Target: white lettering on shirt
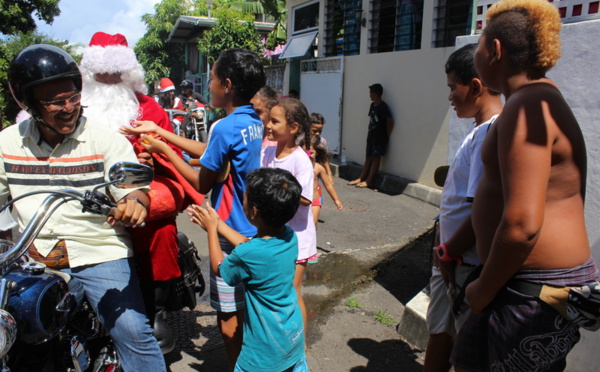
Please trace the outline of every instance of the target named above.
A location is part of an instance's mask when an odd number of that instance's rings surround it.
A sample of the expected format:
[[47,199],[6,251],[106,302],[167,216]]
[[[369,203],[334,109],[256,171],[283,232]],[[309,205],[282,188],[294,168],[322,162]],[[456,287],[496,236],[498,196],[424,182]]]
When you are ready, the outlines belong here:
[[249,144],[248,143],[248,140],[251,141],[258,139],[262,140],[264,129],[263,125],[259,123],[259,125],[248,126],[247,128],[241,130],[240,132],[242,136],[245,145]]

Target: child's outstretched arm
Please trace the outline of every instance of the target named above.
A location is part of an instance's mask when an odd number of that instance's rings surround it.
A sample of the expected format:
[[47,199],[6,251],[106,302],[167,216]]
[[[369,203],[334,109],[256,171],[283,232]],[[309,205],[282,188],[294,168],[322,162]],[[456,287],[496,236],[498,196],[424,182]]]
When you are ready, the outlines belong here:
[[145,135],[141,135],[142,141],[141,143],[148,152],[155,153],[161,153],[166,155],[168,159],[180,174],[197,190],[199,189],[199,183],[198,172],[193,169],[170,148],[168,144],[149,135]]
[[223,253],[219,242],[218,233],[219,218],[217,213],[210,205],[207,201],[206,208],[205,209],[197,205],[193,205],[187,209],[192,221],[200,226],[207,231],[208,238],[210,265],[212,271],[220,276],[220,272],[219,268],[220,264],[225,257]]
[[[243,235],[236,231],[219,219],[217,227],[217,231],[219,235],[223,236],[227,241],[235,247],[242,243],[246,243],[249,239]],[[196,209],[201,208],[200,206],[194,204],[187,208],[188,214],[192,217],[192,221],[197,223],[205,230],[207,230],[205,226],[195,221],[194,218],[196,214]]]
[[332,199],[339,211],[343,210],[343,206],[338,196],[333,184],[330,180],[330,178],[326,171],[324,167],[317,163],[315,167],[317,173],[317,177],[322,181],[323,185]]
[[332,172],[330,165],[329,159],[328,158],[324,165],[324,167],[332,185],[334,185],[334,180]]
[[189,139],[168,131],[151,121],[134,121],[135,128],[124,127],[119,130],[122,134],[130,135],[135,134],[155,133],[159,135],[169,142],[191,155],[193,157],[201,157],[206,149],[206,144],[201,142]]

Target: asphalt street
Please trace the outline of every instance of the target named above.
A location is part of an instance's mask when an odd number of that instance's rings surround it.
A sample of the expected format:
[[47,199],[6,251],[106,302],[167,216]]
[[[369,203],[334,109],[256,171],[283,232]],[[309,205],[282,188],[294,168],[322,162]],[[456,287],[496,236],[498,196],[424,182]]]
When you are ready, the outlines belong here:
[[[406,303],[427,284],[430,273],[430,250],[433,220],[438,213],[437,207],[406,195],[392,195],[370,189],[360,189],[346,184],[347,180],[336,178],[335,187],[344,206],[344,211],[338,211],[327,193],[318,226],[318,262],[308,266],[303,292],[308,309],[309,321],[307,333],[309,366],[311,371],[421,371],[423,352],[402,340],[395,330]],[[177,347],[165,357],[171,371],[227,371],[227,365],[221,338],[216,326],[216,313],[208,306],[208,293],[204,293],[195,310],[170,313],[169,318],[177,336]],[[208,283],[208,248],[204,231],[189,221],[189,217],[182,213],[178,219],[179,229],[194,242],[203,261],[203,273]]]

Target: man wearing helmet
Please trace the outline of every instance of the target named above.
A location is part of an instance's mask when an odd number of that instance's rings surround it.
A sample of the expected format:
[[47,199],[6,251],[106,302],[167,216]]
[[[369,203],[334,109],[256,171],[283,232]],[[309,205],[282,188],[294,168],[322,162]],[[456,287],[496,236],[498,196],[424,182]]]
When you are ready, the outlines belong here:
[[[135,154],[125,138],[108,129],[89,121],[82,115],[81,98],[82,77],[75,62],[64,50],[53,46],[40,44],[24,48],[9,66],[9,86],[15,101],[33,117],[4,130],[0,139],[0,203],[32,191],[51,191],[65,188],[87,190],[104,182],[111,166],[118,161],[138,162]],[[132,260],[131,240],[125,226],[139,227],[146,219],[149,200],[144,189],[120,189],[111,187],[110,192],[117,205],[115,215],[109,218],[81,211],[81,207],[74,203],[65,203],[50,217],[29,251],[31,256],[70,275],[69,288],[74,293],[86,296],[92,306],[96,310],[114,342],[125,371],[140,371],[150,365],[157,371],[166,370],[165,363],[151,328],[148,324],[140,291],[137,285],[138,279]],[[16,202],[14,207],[21,230],[25,227],[43,200],[44,195],[35,195]],[[60,264],[46,259],[56,254],[61,258]]]
[[194,85],[190,80],[185,80],[180,84],[180,88],[182,92],[180,99],[182,101],[184,109],[190,109],[191,105],[195,103],[199,106],[200,104],[205,106],[208,105],[208,101],[199,93],[194,91]]

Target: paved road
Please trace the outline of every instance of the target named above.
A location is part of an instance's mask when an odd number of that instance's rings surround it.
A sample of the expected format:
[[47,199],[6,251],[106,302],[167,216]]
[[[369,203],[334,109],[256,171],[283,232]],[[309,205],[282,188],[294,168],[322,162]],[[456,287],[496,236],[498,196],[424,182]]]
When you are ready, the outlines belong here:
[[[344,205],[344,211],[337,211],[327,194],[318,227],[319,262],[308,267],[303,293],[309,309],[308,343],[309,349],[309,364],[311,371],[421,371],[422,352],[400,340],[395,328],[406,303],[426,284],[430,273],[429,250],[431,236],[428,232],[438,211],[436,207],[405,195],[390,195],[368,189],[360,189],[346,185],[346,180],[336,178],[336,189]],[[171,314],[169,320],[175,327],[178,337],[178,343],[175,351],[166,356],[171,371],[226,371],[226,361],[220,337],[216,328],[215,312],[207,305],[206,293],[194,311],[184,311]],[[178,221],[180,229],[194,241],[203,260],[203,272],[206,278],[208,270],[206,235],[182,214]]]

